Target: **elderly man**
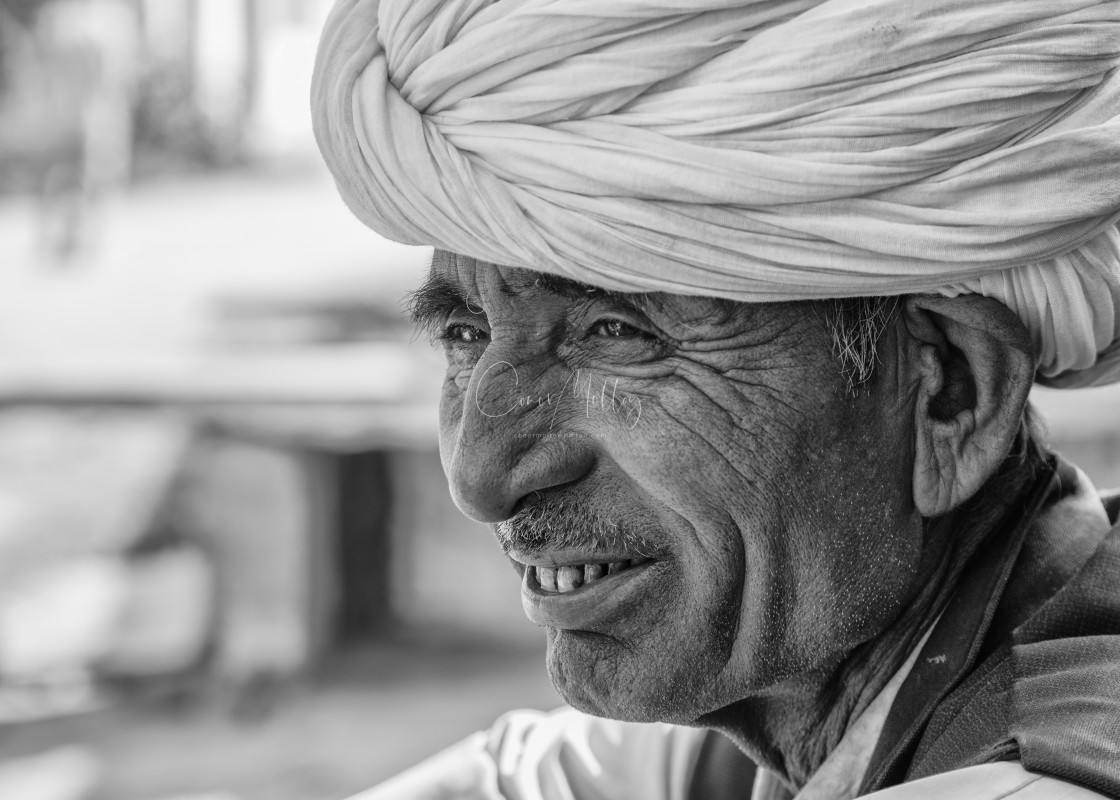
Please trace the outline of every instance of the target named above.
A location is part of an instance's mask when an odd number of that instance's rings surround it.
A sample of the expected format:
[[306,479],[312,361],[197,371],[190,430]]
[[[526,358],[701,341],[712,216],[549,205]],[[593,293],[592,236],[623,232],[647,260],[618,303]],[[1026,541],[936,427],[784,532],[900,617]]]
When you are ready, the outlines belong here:
[[1120,502],[1098,494],[1082,473],[1044,448],[1026,401],[1033,380],[1069,388],[1120,380],[1120,3],[1103,0],[339,0],[322,41],[313,97],[318,138],[344,198],[362,221],[393,240],[437,246],[430,278],[414,297],[414,318],[443,342],[448,364],[441,410],[441,453],[455,501],[471,517],[489,523],[522,577],[525,613],[548,631],[548,673],[575,711],[520,713],[375,791],[370,798],[857,798],[1120,798]]

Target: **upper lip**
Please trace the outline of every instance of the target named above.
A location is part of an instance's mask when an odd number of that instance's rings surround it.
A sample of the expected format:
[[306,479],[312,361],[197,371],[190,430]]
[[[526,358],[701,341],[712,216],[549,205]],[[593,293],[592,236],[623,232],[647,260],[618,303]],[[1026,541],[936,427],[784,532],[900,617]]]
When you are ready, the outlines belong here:
[[609,551],[587,551],[583,550],[553,551],[532,555],[522,554],[515,550],[511,550],[506,554],[515,561],[524,566],[555,568],[566,566],[593,564],[604,564],[635,560],[647,560],[647,556],[636,553],[624,553]]

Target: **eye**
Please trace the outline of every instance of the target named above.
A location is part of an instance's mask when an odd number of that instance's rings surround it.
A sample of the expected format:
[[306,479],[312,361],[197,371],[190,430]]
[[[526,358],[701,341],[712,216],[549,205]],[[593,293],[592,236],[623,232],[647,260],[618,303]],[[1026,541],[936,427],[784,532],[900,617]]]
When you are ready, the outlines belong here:
[[456,323],[447,326],[438,338],[452,344],[471,344],[486,340],[489,334],[479,328],[471,325],[460,323]]
[[607,319],[594,323],[589,331],[590,335],[608,338],[650,338],[648,334],[634,326],[617,319]]

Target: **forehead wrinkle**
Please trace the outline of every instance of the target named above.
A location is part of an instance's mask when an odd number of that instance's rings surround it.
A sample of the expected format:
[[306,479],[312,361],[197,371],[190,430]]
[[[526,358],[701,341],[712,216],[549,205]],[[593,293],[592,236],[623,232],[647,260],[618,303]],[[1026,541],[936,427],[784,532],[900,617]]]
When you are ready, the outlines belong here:
[[542,294],[573,301],[585,301],[593,299],[605,299],[620,307],[644,316],[649,308],[653,306],[652,295],[647,293],[626,293],[607,289],[568,278],[521,267],[502,267],[493,263],[451,253],[446,253],[444,263],[450,265],[468,265],[476,271],[491,270],[497,273],[496,280],[497,289],[503,296],[511,298],[530,297]]
[[747,304],[723,298],[703,296],[663,294],[650,295],[649,304],[661,314],[674,316],[678,325],[697,333],[695,326],[717,327],[728,323],[735,319],[743,319]]
[[578,301],[603,298],[620,307],[641,315],[646,316],[653,305],[652,296],[647,293],[626,293],[605,289],[564,277],[542,273],[535,276],[531,282],[532,288],[566,299]]

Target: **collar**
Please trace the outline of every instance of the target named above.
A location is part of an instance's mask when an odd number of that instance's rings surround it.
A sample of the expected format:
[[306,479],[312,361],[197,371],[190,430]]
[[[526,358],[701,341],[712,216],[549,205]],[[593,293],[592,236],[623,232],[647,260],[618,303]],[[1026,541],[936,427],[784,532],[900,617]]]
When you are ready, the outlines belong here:
[[839,743],[818,770],[793,800],[849,800],[857,796],[884,726],[899,691],[909,675],[938,622],[936,620],[914,648],[904,664],[846,732]]
[[[1050,471],[1040,476],[1024,502],[1001,523],[975,557],[895,699],[866,772],[863,794],[903,782],[934,710],[996,649],[1009,646],[1012,632],[1047,602],[1090,557],[1108,531],[1108,521],[1088,477],[1060,457],[1053,457]],[[1053,535],[1056,529],[1080,531],[1074,538]]]

